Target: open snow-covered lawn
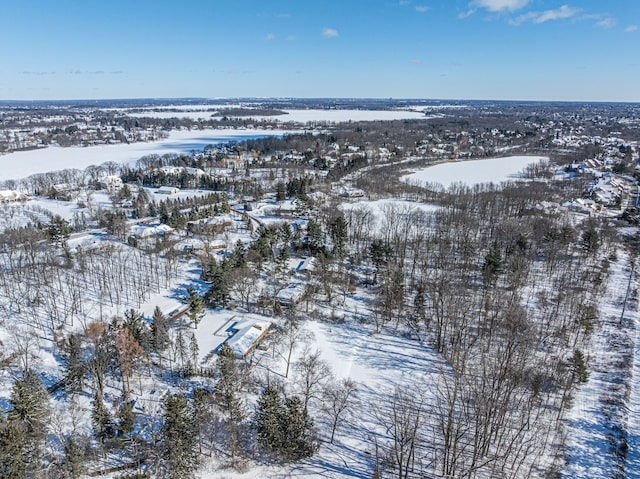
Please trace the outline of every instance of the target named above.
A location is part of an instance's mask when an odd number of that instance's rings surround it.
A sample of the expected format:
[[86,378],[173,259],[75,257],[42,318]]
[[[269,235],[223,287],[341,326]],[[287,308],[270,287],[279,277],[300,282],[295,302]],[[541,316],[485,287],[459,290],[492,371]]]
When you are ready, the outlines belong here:
[[548,159],[544,157],[530,156],[509,156],[509,157],[441,163],[401,177],[401,180],[407,183],[423,185],[427,183],[438,183],[447,188],[456,183],[461,183],[471,186],[483,183],[491,183],[498,184],[503,181],[507,181],[519,177],[523,169],[529,165]]
[[[386,396],[393,393],[395,387],[410,387],[416,394],[420,392],[428,394],[428,390],[418,391],[422,387],[436,382],[443,365],[441,357],[431,348],[415,341],[387,334],[372,334],[370,327],[359,324],[355,319],[349,318],[343,323],[309,320],[304,323],[304,330],[309,333],[310,338],[306,347],[312,351],[318,350],[331,369],[336,379],[350,378],[356,382],[358,389],[351,410],[340,423],[336,432],[334,444],[330,444],[329,437],[321,436],[322,444],[318,453],[309,459],[293,465],[267,466],[253,464],[248,472],[242,473],[232,470],[217,470],[215,464],[205,465],[201,470],[201,479],[212,479],[221,477],[251,479],[290,477],[300,478],[367,479],[371,477],[375,459],[375,445],[372,438],[372,432],[381,432],[380,427],[371,412],[385,407]],[[272,379],[284,379],[284,362],[263,361],[258,368],[268,365]],[[330,429],[327,417],[315,406],[311,411],[314,421],[326,435]],[[301,344],[296,350],[292,368],[297,363],[304,348]],[[288,380],[288,389],[294,391],[293,380],[296,373],[292,371]],[[267,351],[264,355],[272,359],[272,351]]]

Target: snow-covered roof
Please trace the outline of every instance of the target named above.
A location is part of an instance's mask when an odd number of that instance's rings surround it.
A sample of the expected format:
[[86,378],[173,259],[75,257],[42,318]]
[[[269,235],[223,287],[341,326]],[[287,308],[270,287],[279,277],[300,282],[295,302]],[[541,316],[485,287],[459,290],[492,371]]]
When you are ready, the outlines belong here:
[[173,232],[173,229],[169,226],[165,224],[161,224],[151,225],[140,224],[133,227],[131,233],[134,236],[141,238],[143,238],[165,234]]
[[225,343],[229,345],[234,352],[236,357],[243,358],[253,351],[264,338],[272,326],[272,322],[250,319],[242,319],[232,325],[226,332],[230,335]]
[[281,290],[277,293],[276,297],[280,303],[285,304],[291,304],[297,302],[300,298],[304,292],[304,286],[300,284],[290,284],[288,287]]
[[0,202],[23,201],[30,199],[24,194],[14,190],[0,190]]
[[161,186],[156,192],[156,193],[161,194],[169,194],[169,195],[177,193],[180,189],[176,187],[166,186]]
[[296,272],[299,272],[312,271],[316,268],[314,266],[315,258],[313,257],[306,257],[298,261],[295,268]]

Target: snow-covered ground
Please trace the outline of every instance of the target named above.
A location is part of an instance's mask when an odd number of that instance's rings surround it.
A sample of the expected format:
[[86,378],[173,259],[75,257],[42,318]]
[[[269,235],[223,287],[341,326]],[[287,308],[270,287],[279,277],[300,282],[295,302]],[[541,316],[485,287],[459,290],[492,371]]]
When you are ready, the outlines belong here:
[[[441,357],[431,348],[410,340],[386,334],[372,334],[370,327],[361,326],[352,315],[341,324],[328,321],[306,321],[304,327],[310,338],[309,343],[311,351],[320,350],[322,359],[328,363],[336,379],[350,378],[356,382],[358,388],[353,407],[338,427],[333,445],[329,443],[328,437],[322,437],[323,443],[318,453],[311,458],[292,465],[274,465],[268,466],[253,464],[248,472],[242,473],[231,469],[219,470],[219,464],[204,465],[200,472],[200,479],[228,478],[233,479],[254,479],[292,477],[315,479],[364,479],[369,477],[373,468],[375,447],[370,434],[379,427],[372,416],[362,412],[372,410],[371,405],[380,404],[384,395],[392,393],[395,387],[410,384],[433,384],[443,364]],[[258,369],[276,379],[284,377],[284,363],[272,362],[272,352],[263,353],[270,361],[261,361]],[[320,412],[314,409],[315,422],[320,426],[327,420]],[[297,347],[293,363],[299,359],[303,347]],[[231,313],[220,312],[220,317],[228,317]],[[268,362],[269,370],[262,367]],[[199,331],[199,341],[204,344]],[[360,300],[353,298],[354,305]]]
[[153,142],[142,142],[127,144],[106,145],[85,147],[53,147],[12,153],[5,155],[0,155],[0,181],[24,178],[33,174],[72,168],[83,169],[91,165],[98,165],[110,161],[122,164],[127,164],[135,161],[144,156],[153,154],[160,155],[171,153],[188,153],[194,150],[201,151],[208,145],[271,136],[280,136],[289,132],[282,130],[236,129],[204,129],[202,130],[181,130],[171,131],[168,138]]
[[[629,299],[624,307],[626,293],[637,289],[637,281],[632,274],[630,283],[630,257],[625,253],[619,250],[617,262],[612,263],[612,271],[606,294],[600,304],[601,321],[593,334],[593,340],[588,356],[589,378],[587,383],[580,386],[575,394],[572,408],[567,412],[566,421],[567,428],[565,453],[567,464],[562,478],[583,479],[621,477],[635,477],[640,471],[640,434],[638,414],[639,373],[637,348],[640,317],[635,299]],[[629,449],[622,455],[625,440]],[[625,374],[625,364],[629,369],[631,376]]]
[[387,198],[373,201],[346,202],[341,204],[340,207],[343,211],[356,210],[366,210],[372,214],[373,219],[371,227],[375,230],[379,230],[385,220],[389,216],[396,217],[405,215],[409,215],[417,211],[427,214],[433,214],[439,207],[431,204],[414,202],[397,199],[391,199]]
[[544,157],[528,156],[511,156],[507,157],[442,163],[401,177],[402,181],[414,184],[438,183],[447,188],[456,183],[463,183],[469,186],[485,183],[498,183],[519,177],[523,169],[529,165],[549,158]]
[[[90,222],[97,209],[110,210],[114,209],[111,195],[105,190],[99,191],[80,191],[69,201],[53,199],[41,196],[35,196],[26,202],[0,204],[0,231],[10,227],[20,227],[39,222],[47,224],[52,216],[59,216],[73,225],[75,221],[85,221]],[[172,195],[157,194],[158,188],[144,187],[151,199],[156,201],[184,199],[203,196],[211,192],[193,189],[183,189]],[[137,194],[137,187],[132,187]]]

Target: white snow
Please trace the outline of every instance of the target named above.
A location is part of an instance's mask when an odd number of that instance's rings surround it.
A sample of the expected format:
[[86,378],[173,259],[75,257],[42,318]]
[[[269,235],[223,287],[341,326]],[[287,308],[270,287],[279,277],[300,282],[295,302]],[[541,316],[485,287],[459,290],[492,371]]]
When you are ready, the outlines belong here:
[[91,165],[98,165],[110,161],[122,164],[127,164],[135,161],[144,156],[154,154],[161,155],[169,153],[188,153],[194,150],[201,150],[208,145],[268,136],[278,136],[290,133],[283,130],[238,129],[204,129],[202,130],[189,130],[171,131],[168,138],[154,142],[141,142],[129,144],[105,145],[85,147],[73,147],[65,148],[52,146],[47,148],[12,153],[0,156],[0,181],[24,178],[33,174],[72,168],[83,169]]
[[[242,118],[257,120],[274,120],[278,122],[292,122],[301,123],[320,122],[333,123],[355,121],[382,121],[412,119],[426,119],[425,114],[417,111],[397,110],[351,110],[341,109],[335,110],[313,109],[304,110],[294,109],[281,110],[287,114],[270,116],[245,114]],[[215,112],[198,109],[191,111],[185,109],[179,112],[153,111],[141,113],[128,113],[127,116],[138,117],[146,117],[166,119],[171,118],[210,119]],[[212,119],[221,119],[221,116],[216,116]]]
[[339,207],[342,211],[361,209],[370,211],[373,217],[373,221],[371,227],[376,231],[380,230],[387,216],[397,217],[409,215],[419,210],[426,215],[430,215],[436,212],[440,207],[432,204],[414,202],[398,199],[388,198],[372,201],[361,201],[353,203],[342,203]]
[[[617,477],[620,465],[625,466],[629,478],[639,471],[638,442],[639,433],[637,409],[638,403],[638,354],[633,345],[637,345],[637,326],[640,320],[640,315],[632,299],[623,316],[629,320],[629,325],[621,324],[621,313],[630,278],[628,269],[631,260],[626,252],[618,251],[616,261],[612,263],[612,271],[605,296],[599,304],[601,311],[601,320],[588,353],[589,378],[587,383],[580,386],[575,393],[573,406],[566,414],[567,438],[565,448],[567,463],[563,478],[582,479]],[[628,409],[626,413],[613,406],[616,401],[625,402],[624,376],[620,366],[628,360],[627,353],[632,355],[632,377],[630,381],[631,393],[627,400]],[[625,429],[628,448],[626,463],[616,455],[613,446],[619,439],[618,434]],[[638,281],[633,278],[631,289],[636,287]]]
[[401,178],[402,181],[415,184],[438,183],[447,188],[456,183],[463,183],[469,186],[485,183],[498,183],[519,177],[519,173],[527,166],[548,159],[544,157],[534,156],[510,156],[508,157],[441,163],[407,175]]

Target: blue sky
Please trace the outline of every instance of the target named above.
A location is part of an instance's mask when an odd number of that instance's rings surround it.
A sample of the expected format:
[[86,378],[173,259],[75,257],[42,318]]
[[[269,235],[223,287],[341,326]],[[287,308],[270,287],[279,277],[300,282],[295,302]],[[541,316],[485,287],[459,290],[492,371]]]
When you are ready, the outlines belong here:
[[61,99],[173,97],[347,97],[601,101],[640,101],[640,0],[300,0],[4,0],[0,14],[0,99]]

